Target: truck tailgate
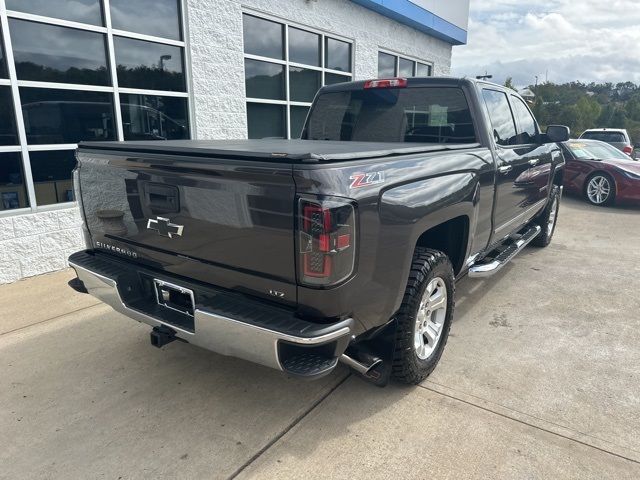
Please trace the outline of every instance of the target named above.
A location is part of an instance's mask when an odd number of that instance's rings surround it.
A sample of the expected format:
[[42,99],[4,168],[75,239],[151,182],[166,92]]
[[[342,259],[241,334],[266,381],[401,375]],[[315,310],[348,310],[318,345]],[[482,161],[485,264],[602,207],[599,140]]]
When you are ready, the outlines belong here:
[[119,151],[101,152],[80,149],[78,174],[82,204],[94,247],[179,275],[288,303],[295,303],[294,206],[295,188],[291,165],[266,161],[229,160]]

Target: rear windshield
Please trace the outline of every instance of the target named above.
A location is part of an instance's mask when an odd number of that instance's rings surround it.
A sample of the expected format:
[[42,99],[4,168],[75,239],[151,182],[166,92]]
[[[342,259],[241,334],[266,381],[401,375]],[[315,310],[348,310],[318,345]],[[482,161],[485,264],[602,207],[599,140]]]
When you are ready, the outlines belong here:
[[310,113],[303,138],[313,140],[389,142],[412,142],[442,144],[476,143],[476,138],[468,103],[462,90],[458,88],[421,87],[417,88],[368,89],[320,94]]
[[610,143],[625,143],[626,141],[624,134],[619,132],[586,132],[579,138],[586,139],[597,140]]

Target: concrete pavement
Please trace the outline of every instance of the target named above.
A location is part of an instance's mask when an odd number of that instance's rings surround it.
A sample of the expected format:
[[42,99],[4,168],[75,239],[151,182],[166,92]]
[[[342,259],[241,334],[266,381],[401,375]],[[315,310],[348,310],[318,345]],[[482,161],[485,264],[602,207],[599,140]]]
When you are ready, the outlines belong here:
[[309,383],[286,379],[276,372],[175,342],[159,351],[148,344],[148,329],[67,288],[69,271],[0,286],[0,478],[360,478],[640,478],[640,252],[636,247],[640,233],[640,209],[598,209],[571,198],[564,201],[554,242],[547,250],[527,249],[497,276],[483,281],[463,280],[458,286],[457,309],[450,339],[439,367],[422,386],[411,388],[395,385],[378,390],[342,369],[320,382]]

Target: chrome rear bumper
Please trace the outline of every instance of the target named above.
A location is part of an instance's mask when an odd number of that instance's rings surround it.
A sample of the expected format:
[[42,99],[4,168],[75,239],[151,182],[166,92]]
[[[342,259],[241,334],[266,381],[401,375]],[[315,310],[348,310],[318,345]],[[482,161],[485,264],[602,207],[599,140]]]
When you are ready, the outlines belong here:
[[[228,356],[236,357],[279,370],[310,377],[322,376],[334,369],[351,338],[353,320],[349,319],[330,325],[322,325],[318,335],[305,336],[309,329],[302,327],[290,332],[284,332],[255,325],[211,311],[198,308],[194,311],[194,329],[190,331],[128,306],[121,297],[117,281],[91,269],[74,260],[75,253],[69,261],[88,293],[104,302],[120,313],[152,327],[167,327],[175,332],[175,336],[191,344]],[[318,363],[317,367],[304,374],[299,373],[300,362],[304,362],[307,369],[309,363]],[[322,350],[323,359],[312,358],[318,350]],[[305,357],[296,361],[295,355]],[[288,353],[283,354],[283,345]],[[320,327],[309,323],[310,327]],[[327,351],[333,352],[327,357]]]

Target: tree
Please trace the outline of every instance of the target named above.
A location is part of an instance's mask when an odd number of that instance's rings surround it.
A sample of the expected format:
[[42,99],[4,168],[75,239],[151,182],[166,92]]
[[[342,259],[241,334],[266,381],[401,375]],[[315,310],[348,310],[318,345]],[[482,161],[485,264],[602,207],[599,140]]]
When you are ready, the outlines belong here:
[[515,91],[518,91],[516,87],[514,86],[512,77],[508,77],[505,82],[504,86],[511,89]]

